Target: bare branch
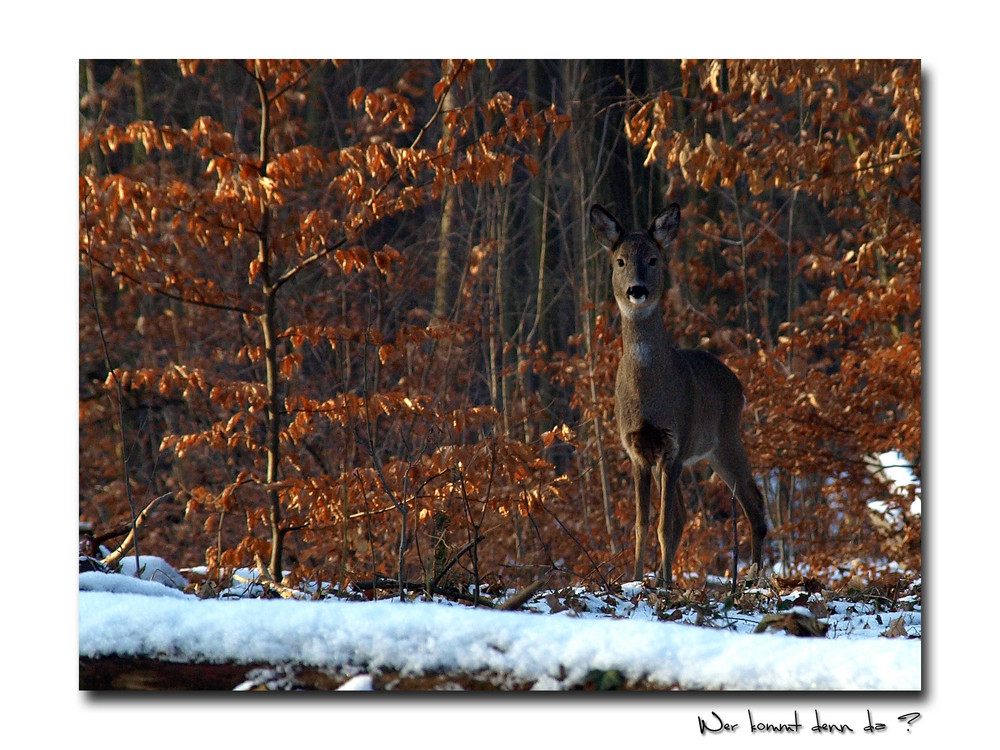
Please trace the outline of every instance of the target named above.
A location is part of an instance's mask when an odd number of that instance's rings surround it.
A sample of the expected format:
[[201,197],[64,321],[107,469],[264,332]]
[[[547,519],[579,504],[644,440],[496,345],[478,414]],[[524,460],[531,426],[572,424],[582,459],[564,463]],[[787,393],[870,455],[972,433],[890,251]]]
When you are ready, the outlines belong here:
[[132,528],[129,533],[119,546],[101,561],[108,566],[116,565],[119,559],[129,551],[132,547],[137,529],[141,526],[148,517],[156,505],[163,500],[173,496],[174,492],[169,492],[152,500],[136,517]]
[[81,254],[85,255],[93,263],[107,270],[114,276],[119,276],[149,291],[186,304],[238,313],[240,314],[256,316],[260,315],[260,310],[229,304],[189,298],[177,293],[169,291],[150,282],[141,280],[121,269],[106,263],[96,258],[88,251],[81,250]]

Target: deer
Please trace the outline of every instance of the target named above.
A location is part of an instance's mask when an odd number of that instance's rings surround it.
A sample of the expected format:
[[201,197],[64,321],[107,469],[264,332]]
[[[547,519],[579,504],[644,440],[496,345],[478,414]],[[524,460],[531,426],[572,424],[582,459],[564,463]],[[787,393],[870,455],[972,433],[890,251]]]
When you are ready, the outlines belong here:
[[763,498],[753,478],[741,431],[742,412],[747,402],[737,375],[710,352],[675,348],[670,341],[662,307],[667,284],[668,259],[680,225],[680,206],[675,202],[652,219],[647,231],[625,232],[615,216],[595,203],[588,214],[597,241],[611,253],[612,285],[621,320],[622,353],[615,380],[615,418],[622,444],[630,460],[635,494],[635,541],[634,580],[643,581],[643,559],[649,521],[651,480],[655,476],[660,494],[657,534],[661,556],[654,585],[668,589],[673,587],[673,565],[687,518],[684,502],[679,496],[678,483],[682,468],[707,459],[714,471],[733,491],[752,528],[751,555],[755,571],[761,571],[762,545],[768,531]]

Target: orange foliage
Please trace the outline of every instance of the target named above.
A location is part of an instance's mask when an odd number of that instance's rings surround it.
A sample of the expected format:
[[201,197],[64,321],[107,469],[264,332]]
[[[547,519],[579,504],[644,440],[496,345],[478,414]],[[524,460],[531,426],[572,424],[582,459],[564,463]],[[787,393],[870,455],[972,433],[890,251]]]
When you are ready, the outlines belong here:
[[[99,85],[81,93],[80,244],[80,517],[110,526],[127,519],[121,451],[139,497],[174,492],[175,506],[151,522],[140,543],[177,564],[231,568],[268,558],[278,537],[291,580],[342,583],[385,575],[436,584],[521,584],[555,569],[566,582],[620,583],[631,565],[632,489],[613,419],[612,384],[619,354],[617,313],[609,298],[604,256],[584,249],[587,228],[574,219],[589,173],[574,153],[605,148],[590,119],[575,117],[569,66],[551,75],[552,89],[568,89],[552,103],[529,90],[518,63],[462,61],[441,64],[384,62],[366,67],[310,61],[186,61],[97,70]],[[681,201],[684,215],[666,318],[679,344],[715,350],[740,377],[747,393],[746,438],[774,525],[765,559],[820,575],[863,575],[892,563],[920,569],[920,520],[899,497],[903,530],[873,520],[867,502],[891,497],[864,457],[895,448],[919,465],[921,367],[920,64],[877,61],[708,61],[665,64],[662,87],[623,94],[612,123],[654,199],[614,192],[620,208]],[[697,467],[684,478],[691,520],[677,561],[682,571],[725,573],[732,516],[728,491]],[[432,319],[436,257],[443,242],[450,243],[450,314]],[[116,377],[122,386],[128,435],[118,434]],[[464,223],[445,228],[450,210],[459,210]],[[105,340],[115,377],[104,367]]]

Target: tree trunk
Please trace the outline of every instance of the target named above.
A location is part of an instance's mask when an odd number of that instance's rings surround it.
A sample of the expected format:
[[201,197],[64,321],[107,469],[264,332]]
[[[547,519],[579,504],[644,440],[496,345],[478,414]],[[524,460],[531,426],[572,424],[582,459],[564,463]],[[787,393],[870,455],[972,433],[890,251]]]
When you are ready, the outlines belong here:
[[[443,190],[439,237],[435,275],[435,288],[432,315],[432,321],[441,321],[447,317],[449,298],[449,285],[452,262],[450,250],[453,222],[456,211],[456,187],[446,185]],[[455,87],[449,87],[444,96],[442,111],[446,112],[456,107],[456,99],[453,92]],[[443,124],[443,137],[445,141],[450,135],[450,126]]]
[[[580,329],[583,335],[586,358],[589,367],[590,393],[592,403],[595,407],[594,428],[594,438],[598,454],[598,471],[601,483],[602,499],[605,524],[612,554],[617,555],[618,549],[611,505],[611,497],[606,458],[603,446],[603,430],[600,415],[596,413],[597,393],[594,381],[592,332],[593,328],[592,304],[595,298],[591,284],[590,263],[587,251],[587,237],[586,204],[591,197],[593,185],[588,190],[587,175],[591,172],[585,168],[584,143],[577,140],[570,146],[572,173],[570,194],[571,224],[576,233],[574,244],[580,249],[578,266],[581,277],[578,286],[580,291],[577,308],[580,312]],[[574,122],[587,120],[593,114],[573,112]],[[584,76],[567,75],[567,80],[576,79],[582,81]],[[589,101],[590,97],[580,96],[576,101]],[[599,154],[593,163],[601,163]],[[579,138],[579,134],[574,134],[575,139]]]
[[[264,309],[259,319],[263,337],[265,354],[266,420],[266,483],[272,487],[279,481],[280,440],[280,416],[281,404],[278,380],[277,345],[277,331],[275,321],[277,290],[272,282],[271,251],[269,244],[270,208],[266,204],[263,208],[258,237],[258,260],[261,265],[260,275],[264,300]],[[280,582],[283,576],[282,567],[284,529],[282,525],[282,515],[279,491],[270,488],[267,492],[269,507],[269,520],[271,536],[271,551],[268,569],[273,579]],[[265,174],[269,157],[268,142],[270,127],[270,102],[264,86],[264,82],[258,71],[255,75],[261,110],[259,157],[261,175]]]

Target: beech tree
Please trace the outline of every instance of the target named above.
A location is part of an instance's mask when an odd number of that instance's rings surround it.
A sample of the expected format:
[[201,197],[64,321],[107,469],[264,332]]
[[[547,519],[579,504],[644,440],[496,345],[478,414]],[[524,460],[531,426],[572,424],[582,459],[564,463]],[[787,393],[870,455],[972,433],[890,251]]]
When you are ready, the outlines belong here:
[[[285,585],[332,582],[373,592],[419,588],[477,599],[481,586],[508,587],[542,578],[607,586],[623,580],[630,563],[631,488],[613,420],[613,378],[621,348],[606,256],[592,241],[583,217],[596,200],[641,225],[673,199],[684,207],[665,318],[679,344],[712,350],[739,374],[747,392],[746,437],[774,529],[766,557],[786,571],[870,576],[897,564],[920,569],[920,521],[870,468],[873,454],[899,449],[920,475],[920,66],[916,61],[257,61],[82,61],[80,81],[80,517],[108,528],[128,522],[149,500],[171,493],[141,529],[143,548],[184,565],[208,564],[211,578],[250,564]],[[697,574],[726,571],[731,507],[724,486],[689,472],[683,494],[693,509],[677,564]],[[872,499],[888,500],[895,514],[888,526],[867,508]]]

